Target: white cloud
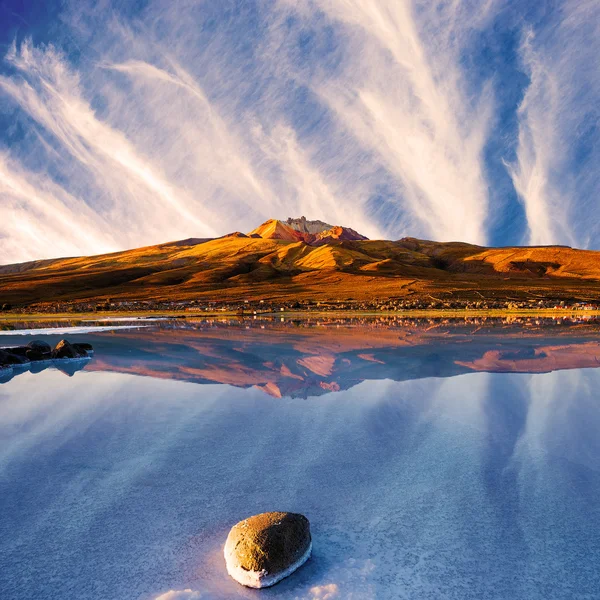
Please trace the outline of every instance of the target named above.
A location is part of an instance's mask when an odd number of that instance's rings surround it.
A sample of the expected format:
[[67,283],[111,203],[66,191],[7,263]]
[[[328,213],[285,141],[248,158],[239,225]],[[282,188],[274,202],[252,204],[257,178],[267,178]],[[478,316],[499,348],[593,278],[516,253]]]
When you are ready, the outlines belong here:
[[592,243],[598,244],[600,220],[597,216],[597,193],[600,177],[595,166],[600,156],[600,136],[597,131],[600,84],[597,67],[597,57],[600,50],[600,8],[596,2],[582,1],[565,2],[561,10],[546,27],[538,30],[529,29],[524,33],[521,52],[524,68],[531,79],[519,110],[519,143],[516,163],[510,166],[513,183],[523,202],[529,228],[529,243],[538,244],[563,243],[585,247]]
[[339,587],[335,584],[332,583],[319,586],[315,586],[310,589],[311,598],[321,600],[332,600],[335,598],[339,597]]
[[470,33],[489,12],[489,3],[476,6],[465,3],[434,2],[419,11],[409,4],[392,0],[324,0],[318,4],[333,21],[343,25],[348,46],[349,62],[340,78],[322,81],[317,92],[331,107],[346,130],[363,146],[375,154],[379,163],[389,172],[399,189],[401,209],[410,217],[405,221],[420,233],[439,239],[457,239],[481,243],[486,241],[487,189],[484,173],[482,152],[486,140],[493,101],[485,84],[477,101],[470,97],[459,64],[460,52]]
[[[26,249],[20,231],[5,231],[3,261],[28,259],[39,250],[44,257],[65,251],[90,252],[159,242],[184,237],[222,234],[234,229],[249,230],[264,218],[304,215],[354,227],[373,237],[406,233],[481,241],[485,239],[486,192],[480,169],[480,153],[486,130],[488,99],[472,112],[449,41],[458,21],[451,8],[438,24],[419,23],[411,10],[394,2],[317,2],[336,31],[341,66],[326,76],[317,68],[312,75],[286,52],[295,48],[281,28],[286,18],[296,15],[307,29],[328,26],[302,5],[280,2],[264,12],[264,31],[247,63],[236,64],[236,42],[225,29],[208,40],[201,39],[197,21],[162,3],[152,3],[134,29],[105,7],[95,10],[91,4],[73,5],[63,21],[79,39],[84,54],[75,66],[55,47],[36,47],[29,40],[13,47],[5,58],[12,71],[0,77],[0,91],[30,117],[37,135],[11,147],[10,162],[27,180],[54,183],[55,207],[65,197],[84,199],[87,218],[83,242],[72,243],[73,250]],[[289,88],[306,89],[315,105],[320,105],[330,133],[302,129],[289,104]],[[443,47],[427,53],[425,26],[438,27]],[[25,206],[19,219],[35,232],[42,227],[38,213]],[[51,221],[43,225],[45,248],[63,231]],[[386,210],[374,200],[384,182],[393,191]],[[183,10],[198,17],[200,3],[190,2]]]
[[[371,237],[408,235],[486,243],[493,218],[484,153],[498,119],[494,87],[465,66],[477,35],[502,13],[504,2],[467,0],[328,0],[260,2],[256,15],[248,5],[224,19],[218,5],[193,0],[183,3],[152,2],[130,22],[108,1],[67,3],[62,17],[66,33],[81,52],[75,58],[54,47],[22,42],[9,49],[0,78],[0,99],[26,133],[22,137],[10,129],[3,141],[0,188],[0,248],[2,262],[137,246],[181,238],[220,235],[233,230],[250,230],[265,218],[302,215],[352,227]],[[598,156],[597,134],[576,170],[582,123],[596,121],[600,81],[595,68],[599,35],[598,3],[569,1],[550,25],[534,24],[521,53],[531,81],[519,112],[518,158],[508,168],[523,203],[532,242],[592,243],[600,234],[600,220],[591,213],[599,176],[592,167]]]
[[[220,235],[234,229],[249,230],[265,218],[304,214],[350,225],[349,217],[364,218],[359,208],[342,204],[321,173],[312,165],[308,151],[299,143],[295,131],[276,116],[268,127],[251,114],[239,124],[228,123],[189,73],[171,58],[163,68],[138,59],[117,63],[103,60],[96,79],[108,78],[98,87],[102,90],[85,90],[80,77],[54,48],[36,48],[28,41],[10,51],[6,59],[18,72],[18,76],[0,76],[0,90],[29,115],[43,133],[26,154],[52,169],[66,174],[60,185],[54,181],[55,198],[71,196],[70,188],[77,189],[86,200],[85,211],[93,216],[85,245],[70,245],[86,253],[103,251],[96,238],[110,236],[122,248],[186,237]],[[4,262],[32,258],[17,230],[6,229]],[[38,256],[54,256],[63,249],[50,243],[62,232],[46,223],[45,248]],[[30,181],[37,180],[32,171],[12,157],[9,162]],[[40,226],[37,213],[32,212],[23,219],[33,229]],[[95,101],[106,105],[102,117],[92,108]],[[49,185],[52,181],[48,175],[43,176]],[[3,212],[10,207],[2,203]]]
[[522,48],[523,57],[530,76],[530,84],[519,109],[519,137],[517,165],[508,165],[515,189],[524,202],[529,232],[529,244],[550,244],[559,240],[571,242],[566,219],[566,211],[565,198],[555,191],[550,180],[553,170],[556,166],[556,145],[560,143],[557,128],[559,123],[549,115],[556,116],[557,108],[560,98],[560,90],[556,75],[536,54],[532,46],[533,33],[529,32],[524,41]]
[[145,210],[151,212],[160,211],[165,214],[163,207],[177,219],[185,219],[193,224],[203,234],[210,233],[213,229],[190,211],[188,194],[166,179],[160,168],[140,152],[129,140],[125,134],[100,120],[81,91],[79,78],[68,66],[63,56],[50,46],[44,50],[33,47],[30,41],[25,41],[18,49],[14,46],[6,57],[7,61],[18,70],[22,78],[0,77],[0,88],[7,94],[42,127],[54,137],[64,150],[70,153],[72,159],[93,172],[99,186],[114,198],[122,198],[122,190],[127,190],[129,197],[140,202]]
[[92,251],[106,252],[118,249],[121,241],[112,236],[105,220],[96,214],[81,200],[72,196],[44,174],[25,171],[21,165],[8,157],[0,153],[0,192],[2,215],[0,222],[0,255],[4,262],[12,259],[31,260],[42,257],[52,256],[78,255]]

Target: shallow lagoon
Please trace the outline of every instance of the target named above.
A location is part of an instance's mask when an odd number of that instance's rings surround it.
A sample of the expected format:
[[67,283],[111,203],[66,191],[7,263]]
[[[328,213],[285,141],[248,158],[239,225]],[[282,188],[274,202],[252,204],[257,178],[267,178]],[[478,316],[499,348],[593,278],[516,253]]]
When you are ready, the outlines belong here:
[[[600,404],[598,400],[600,339],[592,329],[582,332],[507,329],[402,327],[290,327],[168,323],[135,330],[77,333],[66,337],[93,343],[97,353],[80,371],[51,367],[39,373],[22,372],[0,386],[0,585],[2,598],[55,600],[188,598],[375,599],[400,598],[473,599],[590,599],[600,596]],[[247,515],[268,510],[304,512],[312,523],[314,557],[297,573],[268,591],[245,590],[227,577],[221,550],[230,526]],[[3,337],[0,345],[21,344],[39,336]],[[179,595],[164,595],[170,590],[191,590]]]

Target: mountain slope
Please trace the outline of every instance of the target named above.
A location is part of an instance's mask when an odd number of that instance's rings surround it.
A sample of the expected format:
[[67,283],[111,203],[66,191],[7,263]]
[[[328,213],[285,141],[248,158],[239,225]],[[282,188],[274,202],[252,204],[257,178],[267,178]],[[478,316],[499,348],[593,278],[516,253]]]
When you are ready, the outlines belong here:
[[[243,302],[264,299],[286,302],[307,301],[346,301],[363,302],[368,300],[446,303],[486,300],[534,302],[546,298],[561,300],[600,300],[600,253],[561,247],[532,247],[488,248],[461,243],[441,243],[407,238],[397,241],[369,240],[347,228],[336,228],[320,222],[292,223],[297,229],[285,222],[271,219],[248,235],[238,233],[215,239],[191,239],[98,256],[46,260],[0,267],[0,302],[20,306],[51,302],[95,301],[110,298],[116,300],[186,300]],[[361,239],[342,239],[347,234]],[[310,243],[297,237],[308,236]]]

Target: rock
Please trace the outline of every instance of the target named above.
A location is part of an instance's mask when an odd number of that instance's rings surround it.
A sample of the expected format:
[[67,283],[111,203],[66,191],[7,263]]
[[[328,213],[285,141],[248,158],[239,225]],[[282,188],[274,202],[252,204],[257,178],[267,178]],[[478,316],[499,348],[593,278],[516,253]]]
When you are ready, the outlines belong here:
[[248,587],[259,588],[272,586],[295,571],[307,561],[311,553],[312,547],[309,520],[301,514],[282,512],[269,512],[250,517],[236,524],[228,535],[224,550],[227,569],[230,576],[239,583]]
[[72,343],[73,347],[78,350],[87,353],[93,353],[93,348],[91,344],[87,343]]
[[43,361],[48,360],[51,358],[51,354],[42,354],[36,350],[28,350],[26,355],[29,360],[35,362]]
[[22,356],[13,352],[12,353],[12,349],[5,349],[0,351],[0,365],[9,366],[27,365],[30,364],[30,360],[26,356]]
[[83,358],[87,357],[87,352],[78,349],[67,341],[67,340],[62,339],[56,346],[52,351],[51,356],[54,359],[63,359],[68,358],[72,359],[77,358]]
[[27,349],[26,355],[30,360],[35,361],[39,361],[48,360],[51,358],[52,350],[51,346],[47,343],[42,341],[33,341],[28,344]]
[[8,348],[4,348],[5,351],[13,355],[19,356],[25,358],[27,353],[28,347],[12,347]]
[[37,340],[30,342],[27,347],[30,349],[35,350],[43,354],[51,354],[52,349],[50,345],[46,342]]

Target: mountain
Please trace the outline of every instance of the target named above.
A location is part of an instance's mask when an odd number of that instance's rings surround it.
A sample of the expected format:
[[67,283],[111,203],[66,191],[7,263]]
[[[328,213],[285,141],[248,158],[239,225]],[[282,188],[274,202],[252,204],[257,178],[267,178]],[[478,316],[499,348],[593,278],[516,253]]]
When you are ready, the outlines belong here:
[[465,304],[492,306],[494,302],[536,306],[540,303],[600,301],[600,253],[561,246],[489,248],[458,242],[445,243],[407,238],[395,241],[369,240],[352,229],[301,219],[269,220],[248,234],[238,232],[216,239],[190,239],[97,256],[41,260],[0,267],[0,306],[5,303],[15,306],[39,306],[45,303],[91,303],[110,299],[120,302],[144,301],[159,302],[186,301],[239,303],[264,301],[294,305],[310,302],[341,302],[344,307],[364,307],[364,303],[391,304],[397,307],[461,307]]
[[330,225],[321,221],[309,221],[303,216],[297,219],[289,218],[285,222],[272,219],[267,221],[249,233],[248,237],[259,237],[263,239],[276,239],[290,241],[300,241],[313,246],[323,245],[340,240],[365,240],[369,239],[350,228]]

